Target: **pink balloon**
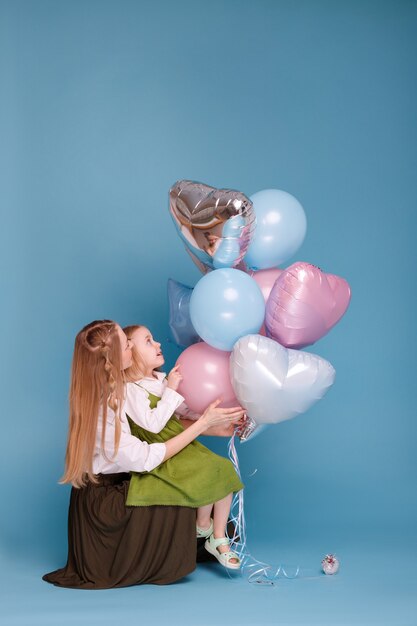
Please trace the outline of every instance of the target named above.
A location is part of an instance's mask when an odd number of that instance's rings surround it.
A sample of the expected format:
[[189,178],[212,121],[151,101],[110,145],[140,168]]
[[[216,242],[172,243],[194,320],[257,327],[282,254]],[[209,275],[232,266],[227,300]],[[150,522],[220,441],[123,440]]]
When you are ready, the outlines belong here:
[[221,406],[227,407],[239,405],[232,387],[229,373],[230,353],[216,349],[203,342],[189,346],[180,356],[176,362],[183,378],[177,391],[184,397],[186,403],[191,410],[197,413],[202,413],[208,405],[218,398],[222,398]]
[[[258,270],[260,271],[248,270],[247,272],[257,283],[261,290],[266,304],[274,284],[282,272],[283,270],[276,268],[270,268],[272,269]],[[264,323],[258,333],[259,334],[266,337],[266,329]]]
[[266,303],[268,299],[274,284],[278,278],[281,274],[283,270],[276,268],[255,271],[252,270],[248,272],[251,277],[256,281],[261,290],[264,297]]
[[349,284],[342,278],[331,274],[327,274],[315,266],[304,262],[297,262],[282,272],[272,289],[267,303],[265,322],[268,336],[274,339],[287,348],[302,348],[312,344],[325,335],[337,323],[347,310],[351,295]]

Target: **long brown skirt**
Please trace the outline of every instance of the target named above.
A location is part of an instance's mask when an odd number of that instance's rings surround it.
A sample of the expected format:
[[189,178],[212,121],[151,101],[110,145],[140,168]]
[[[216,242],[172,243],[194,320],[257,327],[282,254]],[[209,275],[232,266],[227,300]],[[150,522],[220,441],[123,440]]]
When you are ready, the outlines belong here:
[[90,589],[101,589],[149,583],[162,585],[177,581],[194,570],[196,565],[196,510],[188,507],[170,506],[129,507],[125,505],[130,478],[129,474],[99,475],[99,485],[90,484],[80,489],[72,489],[70,502],[68,524],[68,560],[65,567],[43,576],[43,580],[62,587]]

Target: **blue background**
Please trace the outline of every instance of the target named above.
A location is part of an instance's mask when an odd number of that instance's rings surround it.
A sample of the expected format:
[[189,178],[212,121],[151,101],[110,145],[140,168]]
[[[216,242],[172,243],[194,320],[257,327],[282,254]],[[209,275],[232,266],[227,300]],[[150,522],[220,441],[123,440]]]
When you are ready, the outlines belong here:
[[[191,608],[195,590],[214,595],[212,602],[221,609],[220,623],[386,623],[417,623],[417,608],[410,592],[416,581],[416,517],[415,325],[416,139],[417,2],[407,1],[236,1],[28,1],[0,1],[1,136],[0,153],[2,223],[1,227],[2,473],[1,553],[10,565],[2,585],[8,599],[8,623],[55,623],[60,610],[75,610],[71,599],[81,596],[78,620],[90,612],[106,624],[113,606],[133,616],[138,598],[158,622],[213,623]],[[252,193],[268,187],[282,188],[300,199],[308,218],[307,238],[294,260],[305,260],[346,278],[353,288],[350,311],[328,335],[309,350],[329,359],[338,373],[335,384],[326,397],[305,415],[277,426],[238,449],[245,483],[249,542],[267,562],[285,559],[318,570],[323,553],[336,550],[343,564],[339,577],[285,582],[277,589],[256,589],[243,580],[226,580],[218,568],[200,567],[189,582],[166,589],[144,588],[85,594],[51,587],[40,581],[40,575],[65,563],[68,487],[58,486],[66,445],[69,370],[75,333],[90,320],[107,316],[123,324],[145,323],[163,343],[169,367],[180,353],[168,340],[167,278],[193,286],[200,277],[177,236],[167,210],[168,187],[182,177]],[[18,589],[32,599],[30,622],[19,601]],[[170,615],[155,606],[163,596],[174,608]],[[226,454],[226,441],[204,440],[216,450]],[[228,610],[233,595],[236,612]]]

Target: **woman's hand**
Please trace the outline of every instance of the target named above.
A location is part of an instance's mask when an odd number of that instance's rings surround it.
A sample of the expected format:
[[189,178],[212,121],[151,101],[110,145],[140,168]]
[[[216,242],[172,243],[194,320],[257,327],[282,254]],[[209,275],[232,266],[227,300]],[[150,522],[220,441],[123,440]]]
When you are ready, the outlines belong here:
[[[223,408],[218,408],[218,404],[222,401],[218,399],[209,406],[198,420],[192,422],[186,430],[165,442],[166,452],[165,451],[164,461],[172,457],[184,448],[199,436],[208,430],[217,430],[238,425],[244,416],[244,411],[241,407]],[[176,377],[180,376],[176,371]],[[176,368],[169,374],[171,375]]]
[[210,404],[199,419],[198,421],[208,429],[214,427],[222,427],[221,429],[216,428],[219,432],[222,431],[232,434],[234,427],[244,418],[245,412],[243,408],[239,406],[228,408],[219,408],[218,405],[221,401],[221,399],[217,399],[216,401]]
[[178,372],[179,367],[177,364],[170,372],[167,378],[167,387],[172,389],[176,392],[179,386],[179,385],[183,378],[179,371]]
[[233,436],[233,434],[239,435],[239,431],[244,428],[247,420],[246,413],[242,418],[236,422],[234,422],[224,425],[213,426],[204,431],[202,435],[210,436],[225,437],[229,438]]

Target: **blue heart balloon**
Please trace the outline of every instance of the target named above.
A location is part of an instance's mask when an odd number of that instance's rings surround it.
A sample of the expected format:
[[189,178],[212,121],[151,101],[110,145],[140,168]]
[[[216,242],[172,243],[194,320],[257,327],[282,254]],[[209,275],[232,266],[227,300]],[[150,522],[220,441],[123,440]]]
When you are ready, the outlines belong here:
[[167,286],[169,305],[169,325],[172,337],[175,343],[180,347],[187,347],[201,340],[192,324],[190,316],[189,307],[190,300],[193,289],[170,278]]

